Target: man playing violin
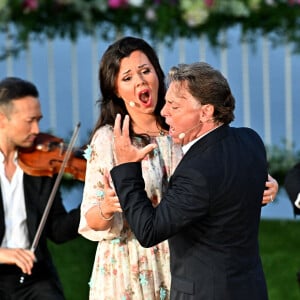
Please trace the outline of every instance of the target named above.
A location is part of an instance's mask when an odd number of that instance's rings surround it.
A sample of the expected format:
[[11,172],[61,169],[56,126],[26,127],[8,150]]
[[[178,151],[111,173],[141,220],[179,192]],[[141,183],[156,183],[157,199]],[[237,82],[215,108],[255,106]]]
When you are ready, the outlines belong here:
[[[18,164],[18,149],[31,147],[39,131],[39,123],[42,118],[38,89],[31,83],[18,78],[10,77],[0,80],[0,205],[0,300],[8,299],[55,300],[65,299],[62,287],[49,251],[47,247],[47,238],[56,243],[61,243],[73,239],[78,236],[77,232],[80,215],[79,208],[67,212],[63,205],[60,193],[56,194],[38,244],[34,252],[30,248],[36,233],[55,182],[55,177],[43,176],[32,176],[24,172]],[[26,275],[23,284],[19,279]]]

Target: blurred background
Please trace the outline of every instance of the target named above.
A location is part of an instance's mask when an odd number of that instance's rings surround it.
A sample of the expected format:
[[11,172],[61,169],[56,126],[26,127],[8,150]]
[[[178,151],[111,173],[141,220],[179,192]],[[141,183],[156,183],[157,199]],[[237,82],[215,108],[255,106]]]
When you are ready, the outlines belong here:
[[[251,127],[261,135],[267,148],[271,173],[282,186],[286,172],[300,159],[299,150],[298,115],[300,111],[300,85],[298,81],[300,66],[299,54],[300,48],[300,32],[299,27],[300,1],[229,0],[225,1],[203,0],[194,1],[186,0],[145,1],[141,0],[100,0],[96,1],[70,0],[0,0],[0,77],[17,76],[33,81],[39,89],[44,117],[41,123],[41,130],[55,135],[68,141],[77,123],[81,123],[77,147],[85,144],[100,112],[96,103],[100,96],[97,79],[99,60],[109,44],[120,36],[131,35],[143,37],[156,49],[163,68],[166,73],[172,65],[183,62],[205,61],[222,71],[228,80],[236,99],[236,118],[232,125]],[[275,202],[263,209],[263,218],[294,218],[291,205],[287,200],[286,192],[282,188]],[[65,196],[73,201],[66,200],[66,205],[70,207],[80,201],[81,186],[67,191]]]

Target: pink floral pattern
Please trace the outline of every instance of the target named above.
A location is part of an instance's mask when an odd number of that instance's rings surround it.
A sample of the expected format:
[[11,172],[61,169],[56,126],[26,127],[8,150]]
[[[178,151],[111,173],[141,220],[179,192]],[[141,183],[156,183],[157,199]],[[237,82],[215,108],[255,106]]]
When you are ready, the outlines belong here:
[[[123,218],[122,213],[116,213],[111,228],[105,231],[95,231],[89,228],[85,219],[85,214],[88,209],[96,204],[103,187],[102,179],[105,170],[109,170],[115,165],[115,158],[113,152],[113,135],[111,126],[104,126],[97,131],[92,140],[87,156],[87,167],[85,184],[81,209],[81,220],[78,232],[88,239],[98,242],[92,274],[90,280],[90,300],[97,300],[101,299],[110,300],[169,300],[170,292],[169,249],[167,240],[154,247],[144,249],[139,243]],[[158,147],[152,156],[142,161],[143,174],[147,194],[155,206],[159,203],[168,180],[182,155],[181,149],[173,144],[169,136],[153,137],[152,142],[156,142]]]

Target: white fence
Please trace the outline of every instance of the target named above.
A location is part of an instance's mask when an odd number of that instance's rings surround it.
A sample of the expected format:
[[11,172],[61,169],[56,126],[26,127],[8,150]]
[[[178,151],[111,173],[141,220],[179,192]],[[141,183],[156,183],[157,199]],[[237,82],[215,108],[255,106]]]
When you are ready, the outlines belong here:
[[[159,55],[161,63],[166,73],[171,66],[181,62],[206,61],[223,72],[230,84],[236,99],[236,118],[233,125],[251,127],[259,132],[267,145],[285,145],[286,149],[299,148],[299,136],[297,136],[298,112],[300,112],[300,85],[298,81],[300,66],[299,55],[292,53],[292,45],[285,45],[273,48],[269,40],[263,37],[259,37],[254,45],[239,41],[240,35],[238,27],[223,33],[223,38],[230,45],[225,48],[212,48],[204,36],[197,39],[177,39],[171,47],[162,43],[154,45]],[[44,42],[35,41],[29,44],[27,49],[22,52],[16,57],[10,57],[0,62],[0,77],[15,76],[25,78],[35,83],[39,89],[44,117],[41,123],[42,130],[50,130],[55,134],[63,138],[68,138],[76,124],[80,121],[82,126],[79,136],[79,144],[85,143],[98,115],[98,108],[95,101],[99,98],[99,89],[97,80],[99,59],[110,43],[93,37],[86,37],[82,36],[76,43],[68,40],[57,39]],[[0,44],[9,45],[10,41],[7,36],[0,35]]]

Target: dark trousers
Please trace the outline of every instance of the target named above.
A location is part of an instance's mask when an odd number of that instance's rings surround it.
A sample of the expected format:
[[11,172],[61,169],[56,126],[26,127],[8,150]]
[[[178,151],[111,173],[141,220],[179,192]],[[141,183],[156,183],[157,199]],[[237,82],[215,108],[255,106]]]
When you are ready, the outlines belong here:
[[65,300],[65,299],[61,285],[57,277],[45,267],[45,265],[40,263],[35,265],[32,271],[32,275],[26,275],[24,278],[24,282],[20,284],[20,279],[22,275],[21,269],[13,265],[0,265],[0,299],[3,300]]

